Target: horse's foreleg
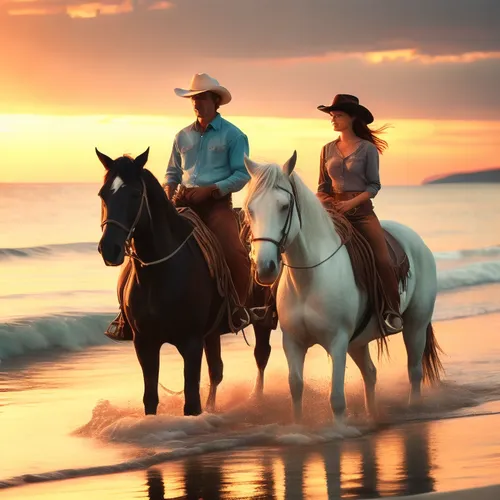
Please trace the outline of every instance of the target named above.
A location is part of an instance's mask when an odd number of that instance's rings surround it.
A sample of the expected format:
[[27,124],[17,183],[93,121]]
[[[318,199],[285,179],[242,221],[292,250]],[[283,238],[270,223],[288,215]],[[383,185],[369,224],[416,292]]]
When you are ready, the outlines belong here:
[[283,345],[289,369],[289,384],[292,398],[295,422],[299,423],[302,419],[302,407],[303,385],[303,373],[305,356],[307,348],[297,342],[289,335],[284,332],[283,335]]
[[376,368],[371,358],[368,345],[360,346],[350,346],[348,350],[349,354],[360,370],[364,381],[365,397],[365,401],[366,409],[371,417],[375,418],[376,416],[375,391],[377,372]]
[[221,346],[220,335],[216,334],[213,334],[205,338],[205,353],[209,372],[210,382],[210,386],[209,393],[206,404],[206,410],[212,413],[215,409],[217,389],[223,378],[223,364],[221,356]]
[[271,329],[260,326],[254,326],[256,344],[254,350],[254,355],[258,370],[257,376],[253,392],[253,395],[258,398],[262,397],[264,386],[264,373],[266,366],[267,366],[271,351],[270,340]]
[[346,360],[348,344],[348,336],[343,334],[337,333],[331,344],[329,352],[333,361],[332,382],[330,400],[331,407],[337,422],[343,423],[346,408],[345,391],[344,387],[345,379]]
[[184,411],[184,415],[199,415],[202,411],[200,396],[200,382],[201,368],[203,349],[203,339],[197,339],[178,347],[178,349],[184,360],[184,392],[185,398]]
[[143,401],[146,416],[150,414],[155,415],[157,412],[157,408],[159,403],[158,390],[159,367],[160,361],[160,344],[142,341],[139,335],[134,338],[134,344],[137,356],[142,369],[144,381],[144,392]]

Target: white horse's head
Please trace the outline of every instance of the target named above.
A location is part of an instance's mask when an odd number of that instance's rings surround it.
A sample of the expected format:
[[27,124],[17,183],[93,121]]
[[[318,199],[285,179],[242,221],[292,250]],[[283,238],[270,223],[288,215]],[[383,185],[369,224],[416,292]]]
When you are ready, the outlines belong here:
[[277,279],[280,269],[281,255],[293,241],[299,232],[301,227],[300,214],[296,199],[296,191],[292,173],[296,163],[297,155],[295,151],[290,159],[281,167],[276,164],[261,164],[253,161],[245,156],[245,166],[251,177],[248,192],[244,204],[244,208],[252,233],[252,255],[256,264],[257,280],[263,284],[270,285]]

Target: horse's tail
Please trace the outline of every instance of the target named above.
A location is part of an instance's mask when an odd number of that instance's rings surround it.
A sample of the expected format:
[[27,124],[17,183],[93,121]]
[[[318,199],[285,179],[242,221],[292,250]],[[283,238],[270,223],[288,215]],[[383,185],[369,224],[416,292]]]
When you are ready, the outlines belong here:
[[433,327],[431,322],[429,322],[426,332],[426,343],[423,355],[422,363],[423,371],[423,381],[431,385],[437,384],[441,379],[441,374],[444,373],[444,369],[438,353],[443,353],[443,351],[439,345],[435,336]]

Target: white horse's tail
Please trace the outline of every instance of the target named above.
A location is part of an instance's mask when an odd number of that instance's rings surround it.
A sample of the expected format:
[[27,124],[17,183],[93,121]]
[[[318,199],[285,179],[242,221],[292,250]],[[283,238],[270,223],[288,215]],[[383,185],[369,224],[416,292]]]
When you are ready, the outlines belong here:
[[432,324],[430,321],[426,331],[426,343],[423,355],[422,363],[423,371],[423,381],[431,385],[436,385],[441,379],[441,374],[444,373],[444,369],[438,353],[443,353],[443,351],[439,345],[435,336]]

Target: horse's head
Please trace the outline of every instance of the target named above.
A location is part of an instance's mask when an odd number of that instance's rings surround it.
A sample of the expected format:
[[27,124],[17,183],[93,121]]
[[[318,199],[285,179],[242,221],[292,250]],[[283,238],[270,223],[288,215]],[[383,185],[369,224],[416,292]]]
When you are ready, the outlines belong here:
[[295,151],[292,156],[281,168],[274,164],[259,164],[245,157],[245,165],[251,177],[249,189],[244,206],[253,237],[252,242],[252,252],[256,265],[257,280],[263,284],[270,285],[277,279],[280,269],[281,255],[295,238],[301,228],[300,212],[297,205],[295,185],[291,175],[295,166],[297,157]]
[[106,170],[104,183],[99,192],[102,201],[101,222],[103,233],[97,248],[107,266],[117,266],[123,263],[125,255],[125,246],[130,240],[136,227],[145,213],[147,201],[145,187],[142,177],[143,168],[147,161],[149,152],[149,148],[135,159],[127,156],[123,156],[113,160],[96,149],[96,153]]

